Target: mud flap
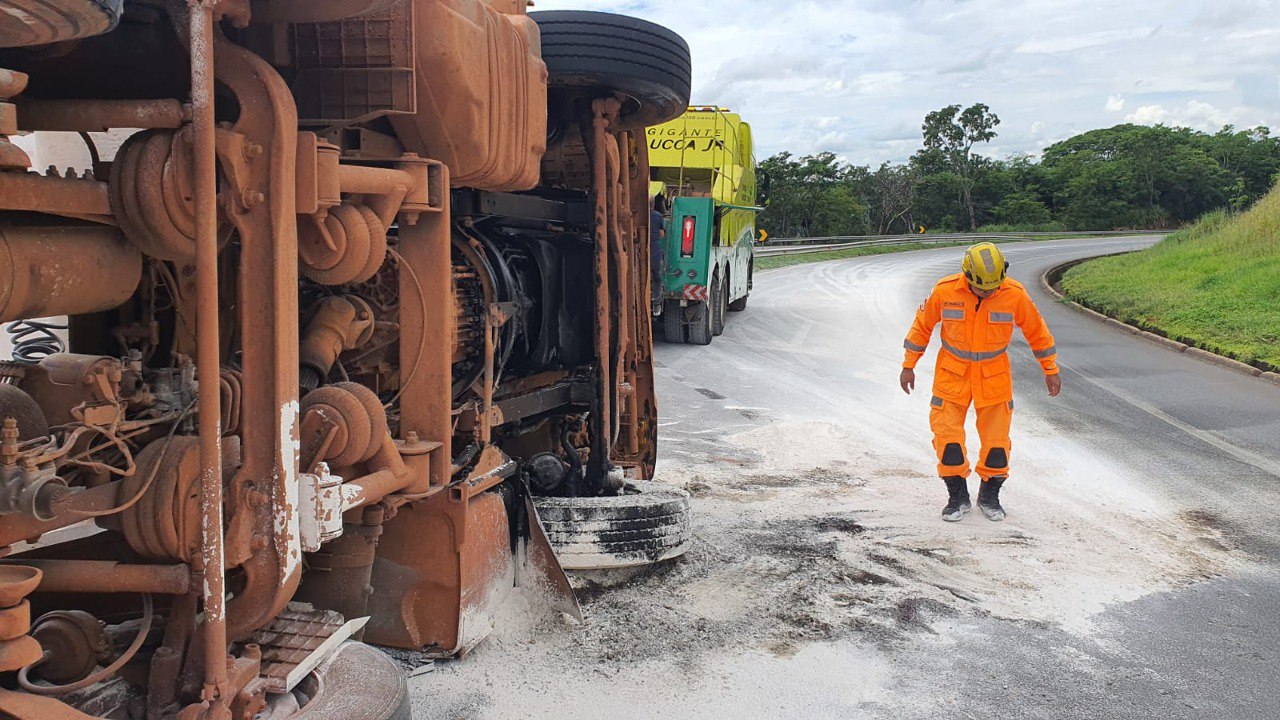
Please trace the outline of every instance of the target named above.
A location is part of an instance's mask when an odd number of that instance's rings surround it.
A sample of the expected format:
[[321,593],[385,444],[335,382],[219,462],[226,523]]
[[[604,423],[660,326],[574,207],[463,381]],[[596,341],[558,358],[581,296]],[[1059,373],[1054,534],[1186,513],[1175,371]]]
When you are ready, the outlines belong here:
[[522,531],[518,544],[516,586],[533,589],[544,593],[550,608],[582,621],[583,617],[580,605],[565,573],[555,554],[529,493],[526,488],[522,494],[524,510]]
[[581,612],[564,573],[556,559],[536,513],[530,509],[529,491],[513,473],[516,465],[496,447],[486,448],[468,478],[424,500],[403,506],[394,519],[384,525],[374,564],[371,584],[377,590],[370,596],[365,640],[373,644],[426,652],[438,658],[465,654],[488,635],[514,584],[537,589],[553,608],[581,619]]

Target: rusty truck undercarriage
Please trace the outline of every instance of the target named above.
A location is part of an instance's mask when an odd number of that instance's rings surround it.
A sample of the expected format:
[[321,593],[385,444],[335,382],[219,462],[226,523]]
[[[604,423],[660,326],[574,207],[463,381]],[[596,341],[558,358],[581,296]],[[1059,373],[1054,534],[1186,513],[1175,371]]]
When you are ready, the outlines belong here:
[[[0,0],[0,320],[8,324],[14,350],[0,368],[0,716],[22,718],[163,718],[408,717],[403,678],[369,643],[453,657],[482,641],[510,587],[531,578],[566,590],[529,496],[607,497],[651,476],[657,448],[649,308],[647,158],[642,128],[680,114],[688,100],[688,48],[667,30],[607,15],[602,44],[562,33],[588,13],[537,20],[513,0]],[[34,170],[20,137],[33,132],[84,142],[92,162],[82,170]],[[666,58],[666,76],[625,64],[626,52]],[[606,55],[574,71],[573,41]],[[114,155],[98,145],[107,130],[129,130]]]

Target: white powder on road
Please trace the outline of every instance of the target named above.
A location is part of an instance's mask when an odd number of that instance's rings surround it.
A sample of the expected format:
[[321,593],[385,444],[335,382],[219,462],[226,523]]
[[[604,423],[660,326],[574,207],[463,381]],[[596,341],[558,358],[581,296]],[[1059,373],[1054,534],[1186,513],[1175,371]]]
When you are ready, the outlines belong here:
[[1241,565],[1208,518],[1183,516],[1068,440],[1056,439],[1032,420],[1018,439],[1019,474],[1005,487],[1009,521],[992,524],[976,512],[957,525],[938,520],[945,495],[940,481],[920,469],[920,453],[908,441],[859,426],[787,421],[718,440],[708,453],[681,453],[680,462],[659,465],[661,478],[694,493],[695,546],[684,559],[645,571],[576,576],[587,619],[580,625],[539,611],[530,603],[515,602],[491,639],[463,660],[438,664],[437,672],[414,681],[416,717],[556,718],[733,716],[776,717],[784,708],[798,716],[847,717],[856,706],[881,705],[893,676],[892,653],[881,652],[926,633],[948,632],[958,619],[987,616],[1055,625],[1087,633],[1091,617],[1111,604],[1200,580]]

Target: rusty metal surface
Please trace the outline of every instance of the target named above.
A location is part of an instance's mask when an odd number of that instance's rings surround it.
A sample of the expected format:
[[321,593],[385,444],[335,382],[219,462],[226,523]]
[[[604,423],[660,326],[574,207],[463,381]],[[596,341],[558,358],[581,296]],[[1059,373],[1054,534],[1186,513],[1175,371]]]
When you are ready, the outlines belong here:
[[621,108],[617,100],[595,100],[592,104],[592,117],[588,147],[592,165],[592,193],[594,202],[595,318],[596,369],[600,395],[600,408],[595,422],[598,447],[605,458],[610,457],[613,435],[613,411],[615,388],[613,373],[613,307],[610,281],[611,253],[611,217],[608,148],[612,142],[607,130]]
[[[199,202],[200,193],[209,192],[211,199],[215,191],[209,178],[195,183],[198,156],[193,143],[200,133],[188,132],[181,134],[168,130],[152,130],[138,133],[130,137],[119,150],[112,165],[110,183],[110,206],[116,221],[130,241],[149,256],[190,264],[195,260],[197,252],[198,213],[210,209],[209,198]],[[213,236],[217,234],[215,213],[199,225],[214,222]]]
[[[41,571],[35,567],[20,565],[0,566],[0,610],[19,610],[7,625],[13,625],[13,620],[30,620],[29,609],[23,614],[20,608],[27,607],[25,598],[36,589],[42,578]],[[26,633],[28,628],[20,624],[16,627],[7,627],[5,637],[0,637],[0,672],[14,671],[38,661],[42,656],[40,644]]]
[[310,23],[331,22],[384,10],[397,0],[255,0],[251,3],[253,23]]
[[[196,329],[198,394],[200,530],[202,552],[197,566],[201,575],[205,677],[201,700],[226,705],[230,694],[225,659],[228,640],[225,610],[225,566],[223,524],[223,493],[221,407],[221,388],[212,379],[221,375],[218,257],[217,172],[214,95],[214,13],[212,4],[192,0],[188,3],[192,86],[192,147],[194,259],[196,268]],[[172,140],[162,135],[156,137],[165,152],[172,148]],[[155,185],[140,182],[142,188]]]
[[[191,573],[188,565],[134,565],[111,561],[22,559],[21,566],[37,568],[42,574],[37,589],[42,592],[81,593],[148,593],[182,595],[191,591]],[[2,560],[0,567],[17,567]]]
[[316,610],[300,604],[293,604],[286,608],[267,626],[255,632],[251,638],[261,654],[261,671],[266,689],[275,692],[289,692],[309,670],[308,663],[320,661],[316,656],[326,644],[341,643],[363,624],[362,620],[347,621],[342,615],[334,611]]
[[73,100],[55,100],[26,98],[16,105],[18,122],[24,131],[103,132],[116,128],[151,129],[156,128],[177,129],[190,119],[188,112],[178,99],[140,100],[105,100],[95,99]]
[[635,341],[636,356],[632,380],[635,405],[630,431],[636,438],[636,450],[623,457],[621,461],[635,468],[639,479],[653,479],[656,464],[658,447],[658,412],[654,373],[652,313],[650,303],[653,291],[650,255],[647,251],[650,235],[650,203],[648,182],[650,171],[647,142],[643,142],[644,134],[632,133],[632,146],[635,157],[629,188],[631,197],[632,225],[636,250],[634,254],[634,277],[640,285],[633,310],[637,319]]
[[105,221],[112,214],[107,183],[95,181],[91,178],[77,177],[68,178],[51,171],[45,175],[34,173],[0,173],[0,210],[21,210],[77,217],[99,218]]
[[262,201],[239,207],[230,217],[240,237],[238,325],[241,337],[244,392],[242,410],[243,463],[230,488],[226,555],[245,572],[246,587],[227,603],[228,637],[236,639],[269,622],[288,602],[300,580],[301,556],[296,513],[298,434],[298,313],[297,232],[294,201],[297,130],[296,111],[284,81],[263,59],[219,37],[215,40],[217,79],[240,97],[242,112],[232,130],[262,150],[246,158],[246,183],[262,194]]
[[119,306],[134,293],[141,277],[143,257],[112,228],[88,226],[43,227],[0,225],[0,311],[0,322],[31,318],[94,312]]
[[[399,362],[401,368],[417,368],[401,380],[400,399],[400,438],[412,433],[425,441],[439,443],[445,448],[452,448],[452,409],[453,373],[451,348],[454,338],[455,317],[453,303],[435,302],[434,298],[450,298],[453,294],[451,249],[452,233],[448,193],[441,193],[432,211],[421,213],[415,223],[401,225],[398,250],[400,327]],[[424,493],[433,486],[445,486],[452,478],[448,453],[434,453],[430,456],[428,473],[406,488],[407,493]],[[448,187],[448,173],[441,168],[440,183]]]
[[496,607],[514,584],[514,567],[509,545],[508,517],[500,495],[485,492],[466,501],[456,501],[443,492],[423,502],[401,507],[396,518],[385,526],[374,568],[372,584],[379,589],[370,599],[365,639],[376,644],[426,651],[440,657],[449,657],[470,649],[488,634]]
[[93,716],[82,713],[53,698],[46,698],[0,688],[0,712],[3,712],[5,717],[15,720],[99,720]]
[[[16,171],[0,177],[0,313],[8,320],[70,313],[70,351],[36,365],[6,364],[2,379],[47,418],[39,433],[10,423],[0,443],[3,490],[48,494],[44,505],[0,503],[0,584],[13,561],[44,569],[38,600],[62,603],[140,592],[166,596],[165,631],[126,671],[130,683],[145,680],[148,719],[248,717],[265,706],[265,692],[285,690],[370,614],[369,640],[444,656],[465,653],[484,639],[517,577],[558,588],[558,610],[577,615],[574,597],[529,505],[525,486],[536,461],[555,474],[576,473],[573,492],[609,492],[621,466],[639,478],[651,474],[655,435],[650,338],[646,160],[643,143],[615,128],[620,101],[606,97],[568,109],[582,137],[559,141],[546,194],[489,193],[481,204],[463,197],[478,190],[522,191],[539,185],[547,135],[546,75],[536,29],[517,0],[191,0],[155,6],[156,62],[190,73],[184,87],[170,71],[139,75],[99,99],[40,77],[39,97],[23,97],[24,78],[0,69],[0,133],[140,128],[115,154],[94,155],[92,172],[77,177]],[[76,717],[69,706],[0,692],[0,712]],[[1,634],[19,634],[12,658],[33,655],[20,599],[0,612]],[[74,683],[89,660],[60,624],[58,675]],[[92,520],[111,542],[80,541],[81,528],[47,537],[44,548],[17,544]],[[95,56],[88,44],[67,46],[58,68]],[[247,26],[252,11],[258,25],[229,40],[219,22]],[[289,607],[304,598],[319,610]]]
[[[298,71],[292,83],[303,124],[309,126],[344,125],[352,121],[367,121],[388,115],[414,113],[418,107],[415,79],[413,14],[417,3],[409,0],[372,2],[368,0],[304,0],[300,2],[287,2],[276,7],[300,18],[293,27],[291,49]],[[352,10],[365,10],[358,15]]]
[[110,30],[117,19],[104,4],[87,0],[52,2],[45,0],[0,0],[0,47],[16,47],[41,45],[91,36]]
[[535,23],[523,14],[503,14],[481,0],[418,0],[413,4],[416,41],[416,72],[417,114],[391,116],[391,122],[408,150],[440,160],[449,166],[453,185],[490,190],[527,190],[537,185],[543,152],[546,148],[547,108],[547,69],[540,56],[540,35]]

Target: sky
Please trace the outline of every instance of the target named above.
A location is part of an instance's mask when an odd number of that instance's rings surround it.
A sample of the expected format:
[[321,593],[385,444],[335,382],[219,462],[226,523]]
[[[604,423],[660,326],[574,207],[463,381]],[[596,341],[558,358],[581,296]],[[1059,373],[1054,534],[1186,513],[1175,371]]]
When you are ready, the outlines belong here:
[[921,121],[928,112],[953,104],[986,103],[1001,119],[998,138],[981,152],[997,158],[1036,152],[1080,132],[1125,123],[1179,125],[1212,132],[1229,123],[1244,129],[1265,124],[1280,133],[1280,0],[1266,0],[858,0],[535,0],[535,10],[568,9],[607,11],[646,18],[676,30],[690,43],[694,62],[693,104],[718,104],[740,112],[753,126],[760,159],[784,150],[798,156],[828,150],[860,166],[904,161],[921,146]]

